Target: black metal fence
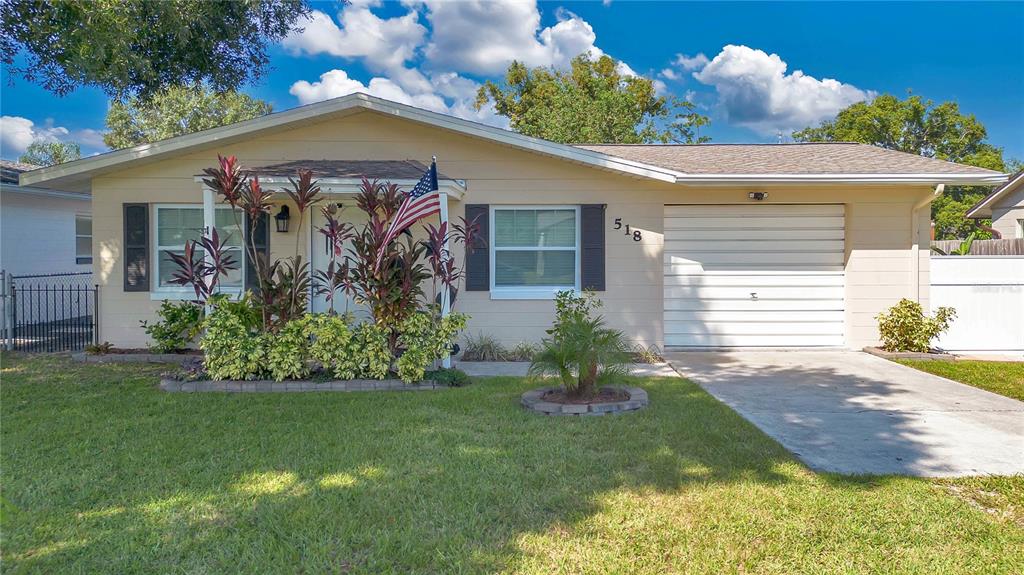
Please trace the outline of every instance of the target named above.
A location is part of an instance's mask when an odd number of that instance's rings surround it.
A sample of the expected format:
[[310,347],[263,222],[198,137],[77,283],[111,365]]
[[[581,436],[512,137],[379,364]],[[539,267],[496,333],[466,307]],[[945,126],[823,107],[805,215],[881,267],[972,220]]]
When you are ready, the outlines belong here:
[[92,283],[92,274],[56,274],[3,277],[4,348],[21,351],[48,352],[80,350],[97,341],[98,286]]

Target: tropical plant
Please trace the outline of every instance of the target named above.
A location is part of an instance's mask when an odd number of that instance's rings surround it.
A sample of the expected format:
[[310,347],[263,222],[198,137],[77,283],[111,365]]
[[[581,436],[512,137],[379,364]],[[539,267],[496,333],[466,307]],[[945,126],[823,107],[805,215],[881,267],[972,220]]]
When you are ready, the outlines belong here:
[[265,376],[267,369],[267,352],[272,337],[267,333],[249,329],[238,315],[226,308],[214,308],[205,322],[205,332],[200,341],[200,348],[204,353],[204,364],[211,378],[219,380],[242,380],[255,379]]
[[931,250],[940,255],[945,256],[955,255],[959,256],[970,255],[972,246],[977,236],[977,232],[972,232],[966,239],[962,240],[960,244],[954,249],[948,252],[947,252],[936,246],[932,246]]
[[610,382],[627,374],[631,357],[628,343],[621,331],[606,328],[602,317],[592,317],[592,313],[601,306],[601,301],[588,291],[580,295],[570,289],[556,293],[556,320],[553,327],[547,331],[549,337],[543,340],[540,349],[534,356],[529,369],[531,377],[554,375],[559,378],[568,396],[578,398],[593,397],[600,383]]
[[396,362],[397,373],[403,381],[410,382],[422,380],[426,371],[435,362],[449,355],[456,336],[464,329],[467,319],[464,314],[452,313],[439,319],[439,315],[431,310],[418,312],[408,316],[400,327],[398,342],[400,354]]
[[539,350],[539,346],[533,343],[525,342],[519,342],[509,353],[509,361],[531,361],[533,357]]
[[164,300],[156,313],[161,320],[152,323],[145,320],[140,321],[141,326],[154,343],[149,347],[159,353],[168,353],[187,348],[201,333],[204,315],[202,306],[190,301],[174,302]]
[[638,343],[633,349],[632,354],[636,363],[642,363],[651,364],[664,362],[664,360],[658,347],[654,345],[648,346],[646,347]]
[[928,352],[933,339],[947,330],[956,316],[955,309],[948,307],[939,307],[932,317],[925,315],[922,306],[917,302],[904,298],[894,306],[876,316],[883,349],[892,352]]
[[192,287],[199,302],[204,304],[213,294],[217,293],[221,276],[236,268],[234,258],[226,249],[226,240],[221,241],[217,229],[213,227],[208,235],[203,235],[197,240],[189,240],[185,242],[182,255],[171,251],[167,254],[177,267],[169,281],[173,284]]
[[286,379],[299,379],[308,375],[311,367],[306,363],[309,356],[310,339],[308,333],[309,316],[303,315],[290,320],[281,327],[270,340],[270,345],[267,351],[267,370],[272,378],[277,381],[282,381]]

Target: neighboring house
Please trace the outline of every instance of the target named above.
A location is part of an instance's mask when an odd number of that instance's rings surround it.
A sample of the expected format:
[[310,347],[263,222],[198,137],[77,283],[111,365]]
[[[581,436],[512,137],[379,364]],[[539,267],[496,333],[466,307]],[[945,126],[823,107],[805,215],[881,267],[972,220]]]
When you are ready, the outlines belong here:
[[1003,239],[1024,238],[1024,169],[1009,178],[1005,184],[997,188],[989,195],[974,206],[967,212],[966,217],[973,219],[992,219],[991,227],[1000,233]]
[[[187,290],[169,284],[169,253],[210,223],[230,232],[233,217],[202,184],[201,171],[216,164],[217,154],[233,154],[268,187],[280,187],[298,166],[313,168],[325,194],[349,206],[342,214],[359,217],[351,202],[360,175],[411,185],[432,155],[436,155],[452,216],[478,218],[488,243],[467,261],[468,278],[455,308],[471,315],[468,332],[488,332],[506,344],[540,340],[554,318],[553,293],[558,289],[594,288],[605,302],[604,318],[638,343],[672,347],[841,346],[856,348],[877,342],[876,315],[905,296],[929,305],[929,203],[941,184],[996,185],[1006,177],[996,172],[853,143],[766,145],[562,145],[360,94],[356,94],[213,129],[25,173],[21,184],[93,193],[95,278],[101,286],[101,338],[120,346],[137,347],[147,342],[138,320],[152,319],[161,299],[190,297]],[[293,223],[287,231],[260,234],[273,257],[310,253],[315,268],[326,265],[322,240],[307,224],[300,238]],[[244,269],[227,280],[230,289],[242,290],[249,274]],[[272,215],[290,202],[280,193]]]
[[19,175],[39,167],[5,160],[0,160],[0,264],[0,268],[14,276],[79,272],[89,272],[92,268],[92,237],[91,198],[87,189],[71,192],[50,186],[34,187],[19,185]]

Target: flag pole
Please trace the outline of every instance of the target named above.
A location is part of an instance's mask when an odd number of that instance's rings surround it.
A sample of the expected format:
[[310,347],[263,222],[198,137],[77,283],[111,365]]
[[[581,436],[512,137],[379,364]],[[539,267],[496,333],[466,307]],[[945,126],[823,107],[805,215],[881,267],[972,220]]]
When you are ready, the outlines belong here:
[[[440,223],[445,230],[443,252],[441,256],[442,262],[446,262],[450,255],[449,237],[450,233],[449,224],[448,199],[447,194],[444,190],[440,190],[437,184],[437,179],[436,156],[433,156],[431,168],[434,184],[438,190]],[[444,318],[448,316],[451,310],[450,293],[448,286],[443,286],[441,297],[441,317]],[[451,356],[446,354],[442,361],[442,367],[447,368],[451,368]]]

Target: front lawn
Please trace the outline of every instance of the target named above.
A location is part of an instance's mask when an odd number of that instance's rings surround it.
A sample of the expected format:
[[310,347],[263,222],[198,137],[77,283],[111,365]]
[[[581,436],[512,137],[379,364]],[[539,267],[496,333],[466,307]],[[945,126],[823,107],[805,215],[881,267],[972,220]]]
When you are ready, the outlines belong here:
[[529,383],[517,378],[486,379],[469,387],[427,392],[324,394],[167,394],[156,389],[158,367],[81,365],[57,359],[5,356],[0,387],[2,426],[2,564],[10,572],[203,573],[651,573],[692,572],[825,573],[830,572],[1021,573],[1024,563],[1024,477],[936,481],[889,477],[859,478],[811,473],[771,439],[691,383],[678,379],[637,379],[651,397],[651,407],[628,415],[598,418],[547,418],[522,411],[517,402]]
[[1024,401],[1024,362],[1007,362],[964,360],[950,361],[907,360],[899,360],[899,363],[930,373],[1008,397]]

